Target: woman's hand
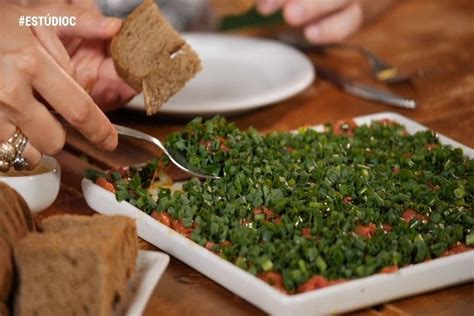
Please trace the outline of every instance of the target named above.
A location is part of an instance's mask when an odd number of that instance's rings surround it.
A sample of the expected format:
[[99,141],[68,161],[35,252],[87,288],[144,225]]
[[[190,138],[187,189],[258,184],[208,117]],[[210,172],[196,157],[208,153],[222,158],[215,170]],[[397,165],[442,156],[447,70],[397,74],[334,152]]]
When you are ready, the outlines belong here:
[[309,41],[316,44],[321,44],[341,41],[359,29],[363,22],[377,16],[396,0],[257,0],[257,8],[260,13],[266,15],[271,14],[282,8],[285,19],[290,25],[304,28],[304,34]]
[[[73,28],[69,27],[58,28],[57,32],[60,38],[67,50],[71,58],[76,71],[76,80],[92,97],[95,102],[105,111],[113,110],[129,101],[137,92],[127,85],[116,73],[113,61],[108,50],[111,38],[117,34],[122,22],[118,19],[103,19],[110,24],[100,25],[100,21],[104,18],[95,6],[95,2],[88,0],[69,0],[71,5],[63,4],[44,5],[37,7],[43,11],[43,12],[61,16],[76,10],[77,25]],[[95,20],[98,23],[90,23]]]
[[[17,127],[21,129],[29,140],[23,155],[32,168],[38,164],[42,154],[55,155],[65,144],[65,133],[61,125],[51,113],[49,109],[34,96],[38,95],[69,123],[78,130],[91,142],[107,150],[113,150],[117,144],[117,133],[110,122],[88,94],[75,79],[77,74],[74,64],[58,36],[69,37],[92,37],[113,28],[117,31],[120,26],[120,20],[101,17],[89,13],[83,8],[64,7],[60,15],[77,16],[77,27],[69,27],[56,30],[50,27],[27,27],[18,25],[18,20],[21,15],[43,15],[41,10],[34,10],[13,5],[0,4],[0,143],[4,143],[14,134]],[[47,12],[53,16],[56,12]]]

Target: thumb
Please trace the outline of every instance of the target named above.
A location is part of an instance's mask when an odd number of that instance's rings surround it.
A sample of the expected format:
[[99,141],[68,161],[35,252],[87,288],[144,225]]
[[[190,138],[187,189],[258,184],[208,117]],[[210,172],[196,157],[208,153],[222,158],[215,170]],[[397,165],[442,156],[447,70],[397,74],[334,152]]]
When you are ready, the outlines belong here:
[[110,39],[118,33],[121,27],[122,21],[121,19],[113,17],[106,17],[100,14],[97,10],[92,8],[82,7],[75,5],[57,4],[42,6],[42,9],[46,12],[54,16],[67,16],[75,18],[75,25],[65,26],[57,26],[56,30],[59,37],[78,37],[88,39]]

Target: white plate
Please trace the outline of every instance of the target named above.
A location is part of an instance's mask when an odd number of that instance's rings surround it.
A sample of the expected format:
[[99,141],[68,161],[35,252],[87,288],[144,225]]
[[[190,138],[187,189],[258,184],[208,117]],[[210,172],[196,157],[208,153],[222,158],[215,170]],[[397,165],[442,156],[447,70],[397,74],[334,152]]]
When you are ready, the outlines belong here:
[[136,273],[131,282],[129,292],[130,297],[128,298],[129,302],[127,305],[125,315],[130,316],[137,316],[142,314],[151,295],[155,287],[166,268],[170,260],[169,256],[163,253],[154,251],[145,251],[139,250],[136,265]]
[[[82,190],[88,205],[100,213],[108,215],[123,215],[136,219],[139,236],[179,259],[266,312],[273,314],[295,315],[340,313],[378,304],[383,302],[464,282],[474,280],[474,251],[459,254],[405,267],[394,273],[388,274],[378,274],[313,291],[289,296],[281,293],[266,283],[179,234],[128,203],[116,201],[115,196],[89,180],[82,179]],[[423,126],[400,115],[393,113],[381,113],[361,117],[354,119],[358,125],[370,123],[372,120],[391,119],[404,125],[410,133],[427,129]],[[467,156],[474,158],[474,151],[444,136],[439,136],[442,143],[462,148]],[[321,125],[314,128],[322,129]]]
[[[313,81],[315,77],[314,69],[309,59],[303,54],[291,47],[275,41],[210,33],[191,33],[183,36],[198,53],[203,63],[203,70],[180,92],[161,108],[160,113],[165,114],[188,116],[193,115],[207,116],[217,114],[224,114],[229,115],[250,110],[275,103],[291,97],[306,89]],[[144,111],[143,95],[139,94],[126,107]]]

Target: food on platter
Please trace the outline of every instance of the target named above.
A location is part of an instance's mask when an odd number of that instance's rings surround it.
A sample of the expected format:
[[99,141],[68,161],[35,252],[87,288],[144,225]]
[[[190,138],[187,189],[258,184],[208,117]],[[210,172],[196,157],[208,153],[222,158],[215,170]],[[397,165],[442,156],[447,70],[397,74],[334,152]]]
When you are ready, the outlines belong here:
[[201,63],[197,54],[173,28],[166,20],[153,0],[146,0],[126,18],[118,35],[114,37],[111,46],[111,51],[117,71],[122,78],[135,89],[139,91],[143,90],[147,115],[155,114],[165,102],[183,88],[185,84],[201,70]]
[[209,173],[220,175],[222,179],[201,181],[195,178],[180,182],[166,158],[160,157],[141,168],[129,167],[104,172],[89,171],[86,177],[115,194],[117,200],[130,203],[164,224],[285,293],[295,294],[329,286],[379,273],[389,273],[406,266],[474,249],[474,220],[473,205],[474,183],[474,160],[464,156],[462,150],[441,144],[433,131],[423,131],[410,136],[403,126],[391,121],[374,121],[369,125],[357,126],[351,119],[326,125],[326,131],[319,132],[309,128],[301,128],[296,133],[278,132],[262,134],[251,128],[244,131],[218,117],[205,122],[197,118],[182,130],[169,136],[165,146],[181,151],[192,165]]
[[43,232],[30,234],[18,241],[14,248],[15,263],[18,271],[18,291],[15,301],[15,314],[20,315],[65,315],[69,314],[86,315],[111,315],[123,308],[121,303],[126,291],[129,280],[135,270],[136,259],[138,250],[135,222],[129,218],[117,216],[110,217],[102,216],[79,216],[65,215],[48,218],[43,221],[40,228]]

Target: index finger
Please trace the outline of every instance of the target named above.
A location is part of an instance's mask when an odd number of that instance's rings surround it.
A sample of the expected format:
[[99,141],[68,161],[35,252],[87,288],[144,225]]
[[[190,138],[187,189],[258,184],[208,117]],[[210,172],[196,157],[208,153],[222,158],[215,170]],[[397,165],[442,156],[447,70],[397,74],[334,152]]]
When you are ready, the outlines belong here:
[[60,38],[77,37],[87,39],[110,39],[119,32],[122,23],[121,19],[113,17],[106,17],[100,14],[99,10],[90,7],[86,2],[82,1],[82,5],[62,4],[44,4],[37,7],[39,9],[48,14],[55,16],[67,16],[75,18],[75,26],[57,26],[56,31]]
[[349,5],[353,1],[349,0],[334,0],[326,1],[304,0],[289,0],[285,5],[283,12],[285,18],[288,23],[294,26],[299,26],[309,22],[315,21],[327,15],[340,10]]
[[91,98],[72,77],[67,74],[41,46],[40,53],[39,62],[35,65],[36,69],[32,82],[34,89],[58,112],[74,127],[84,135],[91,142],[107,150],[113,150],[117,145],[118,138],[117,133],[108,119]]

